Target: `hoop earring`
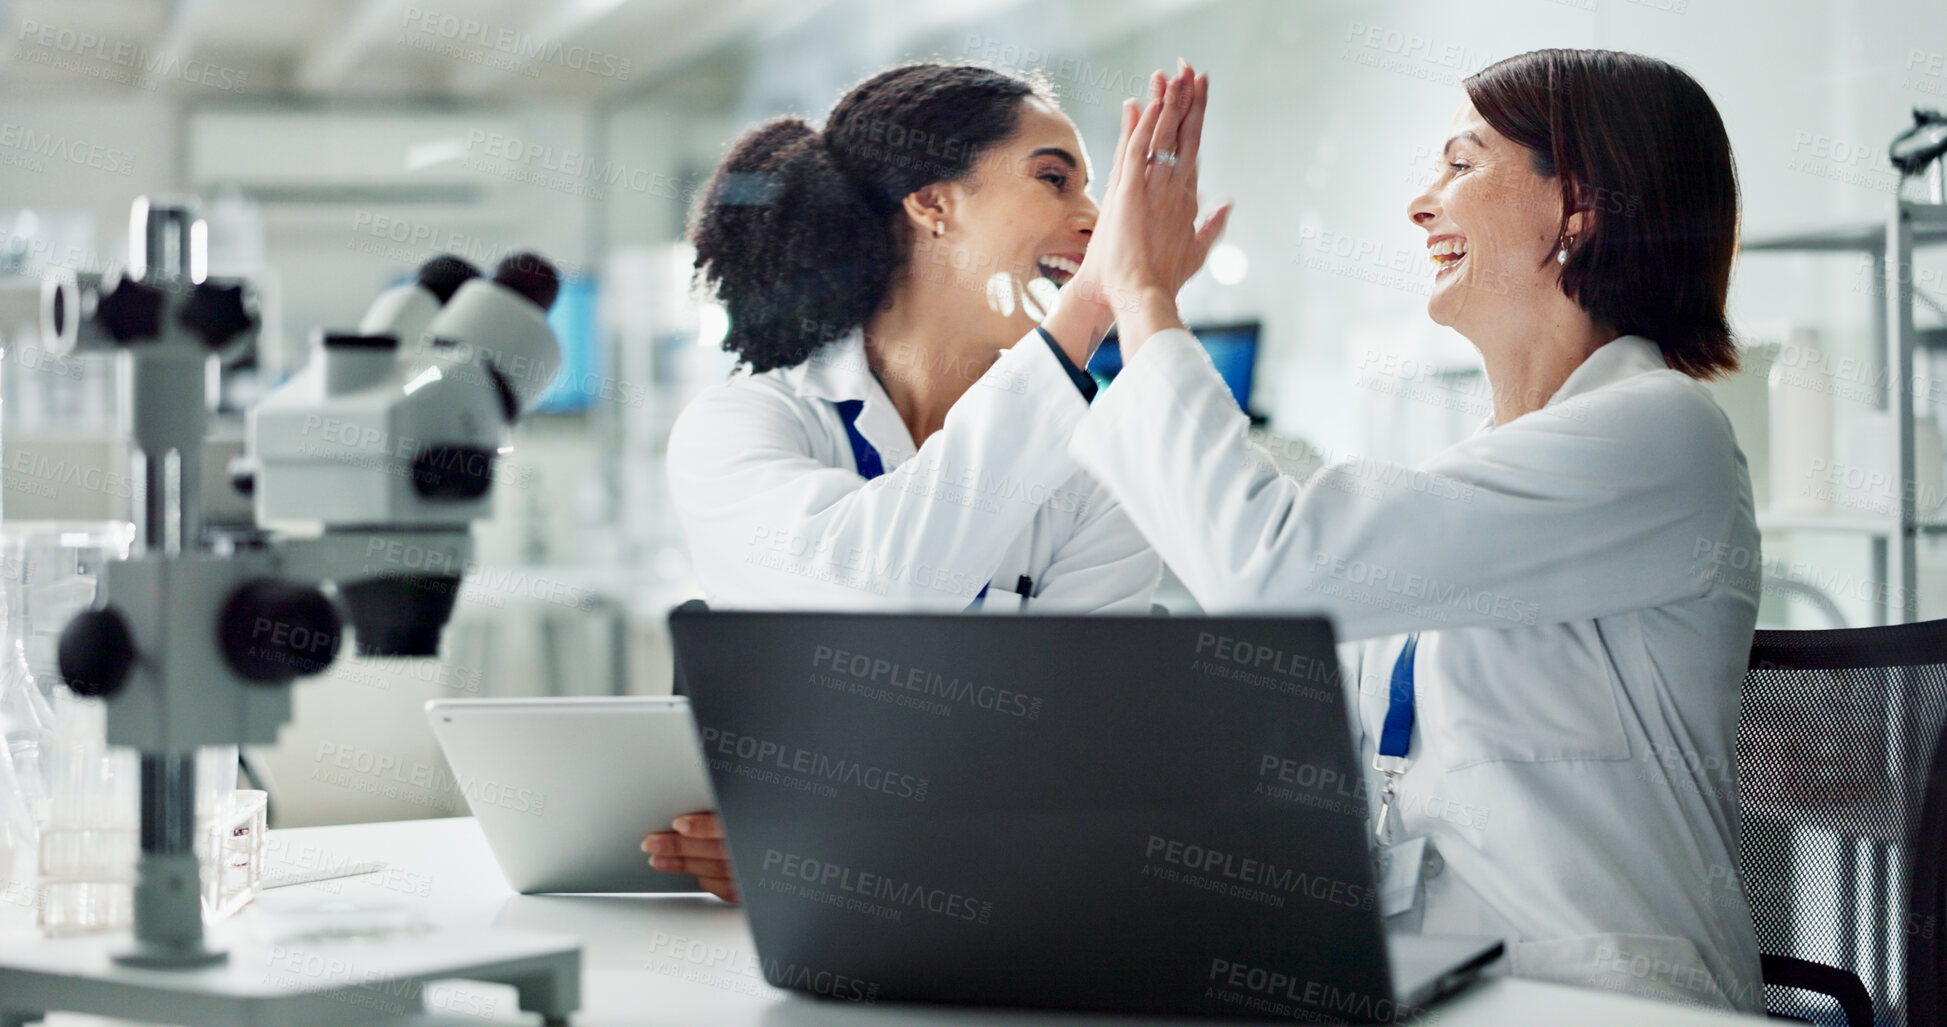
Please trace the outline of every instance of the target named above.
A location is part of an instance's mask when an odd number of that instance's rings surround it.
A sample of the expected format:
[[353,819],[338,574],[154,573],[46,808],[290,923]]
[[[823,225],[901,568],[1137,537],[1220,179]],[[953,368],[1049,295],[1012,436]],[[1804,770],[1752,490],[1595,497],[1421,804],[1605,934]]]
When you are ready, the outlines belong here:
[[1557,253],[1557,261],[1558,265],[1565,265],[1567,261],[1569,248],[1573,246],[1574,242],[1574,237],[1566,237],[1562,242]]

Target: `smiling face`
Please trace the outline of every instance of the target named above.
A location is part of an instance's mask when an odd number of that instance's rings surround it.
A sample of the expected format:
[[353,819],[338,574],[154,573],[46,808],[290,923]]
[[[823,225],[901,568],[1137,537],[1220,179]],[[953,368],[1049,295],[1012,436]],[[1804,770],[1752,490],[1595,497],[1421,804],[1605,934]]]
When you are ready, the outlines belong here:
[[[967,178],[928,186],[908,198],[906,208],[913,232],[915,265],[942,265],[983,288],[997,274],[1006,273],[1017,293],[1038,277],[1058,286],[1072,277],[1083,259],[1099,211],[1085,190],[1091,178],[1088,155],[1071,120],[1038,96],[1022,99],[1017,128],[1010,137],[987,148]],[[945,224],[945,236],[934,237],[934,224]]]
[[[1563,300],[1556,260],[1562,208],[1559,182],[1536,172],[1531,153],[1493,129],[1468,101],[1458,110],[1448,129],[1437,178],[1409,204],[1409,217],[1425,231],[1435,279],[1427,310],[1433,320],[1473,339],[1520,321],[1542,307]],[[1570,234],[1577,230],[1580,220],[1571,218]]]

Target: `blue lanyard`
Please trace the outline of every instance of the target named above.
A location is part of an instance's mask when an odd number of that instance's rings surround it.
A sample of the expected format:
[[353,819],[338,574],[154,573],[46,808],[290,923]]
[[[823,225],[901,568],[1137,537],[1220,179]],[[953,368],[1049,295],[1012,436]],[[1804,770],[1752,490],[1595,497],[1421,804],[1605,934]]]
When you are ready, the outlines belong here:
[[884,474],[883,462],[878,452],[862,435],[855,424],[863,408],[863,400],[834,401],[836,409],[847,433],[855,461],[856,470],[864,479],[871,480]]
[[[879,452],[865,439],[856,426],[856,422],[863,408],[863,400],[833,401],[847,434],[854,457],[857,473],[869,481],[885,474],[883,462]],[[969,609],[982,604],[988,592],[988,585],[984,584]]]
[[1414,664],[1418,634],[1409,634],[1393,670],[1390,688],[1390,702],[1378,745],[1378,755],[1403,759],[1409,751],[1415,716]]
[[1384,721],[1374,761],[1375,768],[1385,774],[1378,821],[1375,827],[1375,837],[1380,844],[1389,846],[1394,843],[1393,814],[1398,779],[1404,773],[1406,756],[1410,748],[1415,706],[1414,668],[1418,634],[1408,635],[1392,672],[1388,712]]

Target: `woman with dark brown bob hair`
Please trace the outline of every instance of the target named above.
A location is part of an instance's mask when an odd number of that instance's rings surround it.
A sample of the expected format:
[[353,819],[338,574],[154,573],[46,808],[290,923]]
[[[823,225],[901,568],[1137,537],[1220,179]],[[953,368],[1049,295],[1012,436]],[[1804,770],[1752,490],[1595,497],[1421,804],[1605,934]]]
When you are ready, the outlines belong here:
[[1246,421],[1176,310],[1166,273],[1193,244],[1187,217],[1150,233],[1101,231],[1078,277],[1114,296],[1126,367],[1077,427],[1070,452],[1119,498],[1130,517],[1209,612],[1325,612],[1342,638],[1377,830],[1386,844],[1424,846],[1418,898],[1391,912],[1409,929],[1506,938],[1508,973],[1754,1012],[1763,1006],[1758,948],[1738,869],[1734,725],[1758,604],[1758,581],[1733,569],[1759,565],[1749,476],[1729,423],[1700,381],[1737,367],[1724,307],[1739,224],[1734,164],[1721,118],[1700,85],[1679,69],[1651,57],[1597,50],[1543,50],[1506,59],[1465,80],[1466,97],[1443,138],[1441,174],[1407,206],[1436,270],[1427,312],[1480,349],[1494,409],[1476,433],[1415,469],[1361,461],[1328,466],[1305,482],[1284,476],[1246,440]]

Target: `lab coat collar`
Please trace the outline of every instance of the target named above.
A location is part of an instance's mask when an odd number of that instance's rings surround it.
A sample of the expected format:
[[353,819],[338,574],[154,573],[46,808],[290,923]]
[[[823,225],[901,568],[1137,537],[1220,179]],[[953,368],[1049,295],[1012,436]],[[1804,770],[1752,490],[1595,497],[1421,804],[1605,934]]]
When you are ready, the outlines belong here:
[[[1589,355],[1567,378],[1554,394],[1544,403],[1544,408],[1552,407],[1601,387],[1647,372],[1669,369],[1660,348],[1654,341],[1636,335],[1624,335],[1608,342]],[[1477,430],[1483,432],[1495,429],[1494,418],[1490,411]]]
[[780,371],[781,377],[801,396],[832,401],[871,400],[874,393],[884,394],[870,370],[865,354],[862,330],[854,330],[817,348],[805,361]]
[[1551,407],[1600,387],[1655,370],[1667,370],[1668,366],[1657,343],[1640,336],[1624,335],[1608,342],[1589,355],[1567,378],[1544,406]]
[[784,381],[801,397],[831,401],[860,400],[864,403],[856,423],[860,435],[877,450],[888,472],[916,453],[910,433],[867,360],[862,329],[858,328],[818,348],[804,362],[778,372]]

